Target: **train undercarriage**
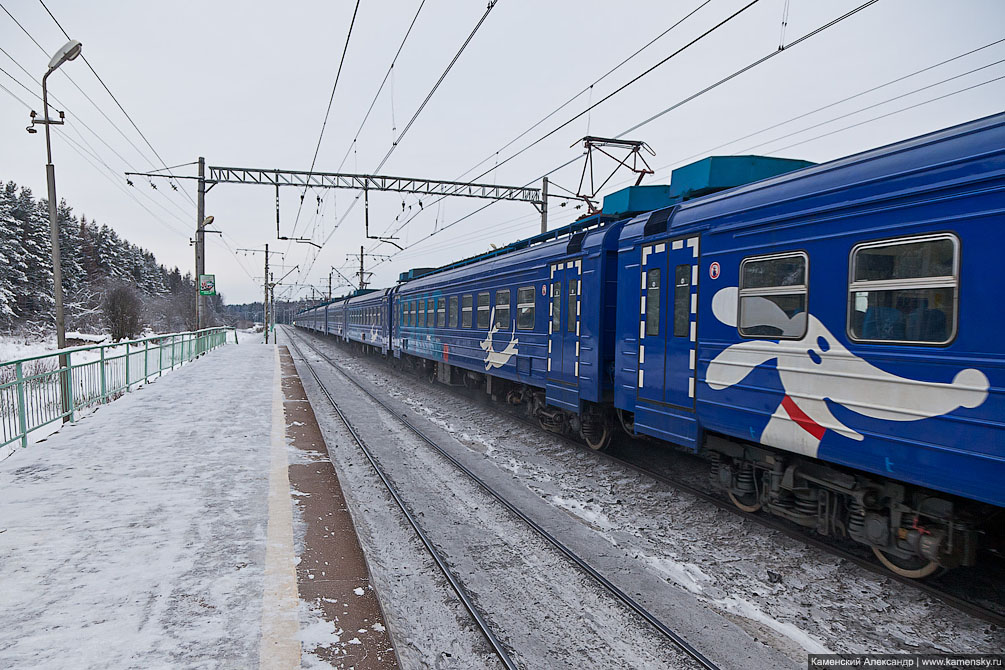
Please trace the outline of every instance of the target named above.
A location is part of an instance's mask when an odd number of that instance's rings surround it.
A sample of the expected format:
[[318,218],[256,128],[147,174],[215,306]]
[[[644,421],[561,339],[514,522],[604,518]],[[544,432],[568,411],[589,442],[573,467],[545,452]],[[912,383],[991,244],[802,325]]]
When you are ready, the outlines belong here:
[[746,512],[765,511],[826,536],[845,538],[869,546],[880,562],[893,572],[908,578],[923,578],[945,569],[975,565],[987,518],[980,505],[944,494],[884,479],[756,445],[742,443],[716,436],[706,438],[704,453],[710,464],[710,479],[713,487],[726,493],[736,506]]

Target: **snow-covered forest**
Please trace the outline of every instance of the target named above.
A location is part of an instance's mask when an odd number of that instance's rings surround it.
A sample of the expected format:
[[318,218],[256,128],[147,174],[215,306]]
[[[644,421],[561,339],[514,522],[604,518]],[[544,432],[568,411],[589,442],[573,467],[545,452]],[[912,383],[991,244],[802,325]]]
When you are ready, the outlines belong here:
[[[194,284],[191,274],[160,265],[152,252],[141,248],[121,237],[109,226],[82,215],[78,218],[68,203],[61,201],[58,207],[62,278],[67,331],[97,332],[106,328],[104,313],[107,294],[122,287],[134,292],[140,305],[139,325],[160,332],[190,330],[195,328]],[[36,200],[30,189],[9,181],[0,188],[0,328],[4,333],[41,334],[54,330],[53,276],[47,201]],[[210,297],[209,325],[217,325],[222,311],[222,296]]]

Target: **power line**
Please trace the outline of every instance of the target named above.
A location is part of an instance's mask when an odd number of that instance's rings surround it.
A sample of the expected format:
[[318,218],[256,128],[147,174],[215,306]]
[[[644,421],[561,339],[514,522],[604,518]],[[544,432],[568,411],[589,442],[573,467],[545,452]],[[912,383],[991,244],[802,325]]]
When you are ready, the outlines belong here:
[[0,88],[6,92],[16,100],[24,106],[30,110],[31,106],[18,96],[5,86],[2,84],[0,84]]
[[400,134],[393,142],[387,153],[373,172],[379,172],[416,120],[440,86],[469,44],[499,0],[490,0],[485,11],[434,85],[428,93]]
[[[591,104],[568,120],[541,136],[523,148],[474,178],[479,179],[532,148],[577,120],[668,62],[692,46],[696,44],[748,10],[761,0],[753,0],[746,5],[705,31],[670,54],[620,86],[596,102]],[[436,234],[484,210],[493,203],[488,204],[440,229],[431,234]],[[546,176],[580,159],[576,157],[544,175]],[[420,241],[417,241],[405,247],[407,249]],[[400,231],[403,226],[399,226],[394,232]],[[879,0],[870,0],[869,5]]]
[[[544,134],[522,149],[508,157],[492,168],[494,170],[512,160],[582,117],[605,102],[609,100],[685,51],[741,15],[761,0],[752,0],[749,3],[713,26],[670,54],[617,88],[596,102],[591,104],[583,110],[553,129]],[[479,179],[492,170],[488,170],[473,179]],[[879,0],[871,0],[866,4],[871,4]]]
[[[90,155],[101,163],[113,174],[117,174],[98,154],[94,147],[90,145],[76,127],[67,121],[66,126],[74,130],[90,151]],[[78,119],[77,121],[89,131],[125,163],[131,167],[131,164],[99,135],[85,123]],[[39,95],[25,85],[4,69],[0,67],[0,72],[6,75],[40,101],[43,99]],[[25,72],[32,81],[39,83],[22,65],[7,52],[0,48],[0,50],[24,72]],[[178,208],[179,207],[177,203],[165,195],[166,201]],[[58,104],[63,104],[54,94],[53,99]],[[151,199],[151,202],[153,202],[167,211],[162,205]]]
[[[108,115],[101,108],[94,100],[87,95],[65,70],[59,70],[63,75],[96,109],[143,159],[153,164],[149,159]],[[99,134],[85,122],[78,117],[78,122],[130,168],[134,171],[138,171],[134,165],[120,153]],[[47,58],[48,53],[29,31],[0,3],[0,7]],[[34,76],[7,52],[2,51],[9,58],[37,84],[41,83]],[[68,112],[69,108],[53,93],[51,98]],[[165,199],[174,206],[180,209],[179,205],[164,192],[160,192]],[[25,88],[41,101],[42,98],[19,82],[17,83]],[[49,107],[55,109],[51,103]]]
[[391,64],[375,94],[363,119],[345,155],[339,165],[337,172],[340,172],[358,139],[387,81],[399,57],[424,5],[426,0],[422,0],[392,60]]
[[[397,138],[393,140],[390,148],[373,172],[379,172],[400,142],[407,133],[458,60],[485,21],[488,16],[499,0],[490,0],[485,11],[431,89]],[[340,221],[336,224],[323,242],[322,247],[328,242],[341,223],[351,210],[351,205]],[[313,268],[314,260],[308,267],[307,274]],[[302,206],[303,196],[300,201]]]
[[[88,60],[86,56],[81,53],[81,57],[102,86],[128,120],[133,127],[160,162],[171,177],[175,177],[171,170],[167,168],[167,164],[153,146],[148,139],[122,105]],[[69,35],[46,5],[44,0],[39,0],[41,4],[60,30],[69,41]],[[182,194],[195,206],[195,201],[187,191],[181,190]]]
[[[335,94],[345,60],[349,44],[361,0],[357,0],[345,41],[342,55],[340,61],[323,122],[309,172],[312,174],[314,169],[334,99]],[[302,208],[304,197],[307,191],[306,185],[300,199],[300,204],[290,237],[295,237],[297,226]]]
[[1005,75],[999,76],[964,88],[904,107],[882,115],[874,117],[837,129],[791,144],[772,150],[772,154],[797,146],[845,131],[853,128],[898,114],[978,88],[1001,80],[1005,79]]
[[[879,1],[869,0],[858,7],[802,36],[791,43],[782,51],[776,51],[747,65],[728,76],[675,104],[661,112],[615,136],[620,138],[702,95],[765,62],[775,55],[786,51],[834,26]],[[507,158],[505,162],[515,157],[572,122],[644,76],[740,14],[759,0],[753,1],[711,28],[655,65],[651,67],[557,128],[551,131],[517,153]],[[483,211],[496,203],[490,202],[484,206],[444,226],[422,238],[404,247],[404,251],[442,232]],[[576,157],[545,173],[540,177],[525,184],[529,185],[542,178],[550,175],[577,161]],[[397,257],[401,250],[391,255]]]
[[[482,25],[493,8],[499,0],[491,0],[483,14],[427,95],[398,137],[392,140],[392,144],[374,172],[379,172],[410,128],[426,106],[433,95],[441,84]],[[358,200],[358,193],[356,197],[322,243],[323,247],[331,238],[344,220],[348,217]]]
[[[153,163],[143,152],[125,133],[104,111],[76,82],[65,70],[60,70],[60,72],[92,105],[143,159],[149,161],[153,166]],[[49,54],[28,30],[0,3],[0,7],[48,59]],[[28,73],[29,77],[38,84],[37,79]],[[58,104],[62,104],[54,95],[53,98]],[[8,54],[7,54],[11,60],[15,60]],[[25,69],[18,64],[23,71]]]
[[110,177],[102,170],[100,165],[94,163],[87,155],[83,149],[77,145],[75,141],[66,134],[54,136],[65,142],[68,147],[77,153],[100,174],[121,190],[152,217],[163,225],[172,232],[184,238],[187,236],[184,233],[175,228],[159,217],[136,198],[134,194],[132,193],[117,180]]
[[[838,100],[745,135],[720,144],[709,149],[694,154],[657,169],[657,172],[672,166],[679,165],[697,157],[706,156],[717,150],[801,119],[903,81],[996,45],[1005,42],[1005,37],[979,47],[933,64]],[[916,89],[911,92],[916,92],[922,89]]]
[[[711,0],[704,1],[649,41],[592,82],[559,105],[515,137],[457,177],[457,180],[463,179],[467,174],[475,170],[493,157],[498,158],[498,154],[505,150],[580,97],[591,90],[598,84],[642,53],[708,4]],[[401,229],[409,224],[420,213],[417,213],[406,221],[397,230]],[[431,203],[436,205],[445,198],[441,197]],[[385,235],[393,227],[393,223],[384,230]],[[498,168],[497,162],[492,171]]]
[[[498,149],[457,178],[460,179],[506,149],[570,104],[629,62],[707,5],[712,0],[706,0],[647,43],[571,97]],[[499,168],[497,163],[492,170]]]
[[848,117],[918,93],[997,65],[1005,62],[1005,58],[944,79],[886,99],[824,121],[808,126],[797,131],[755,144],[741,151],[741,153],[799,134],[806,132]]
[[856,14],[879,1],[880,0],[868,0],[868,1],[839,17],[798,38],[783,49],[776,50],[721,79],[709,86],[663,110],[617,135],[615,137],[620,138],[642,127],[698,97],[710,91],[740,75],[756,67],[822,32]]

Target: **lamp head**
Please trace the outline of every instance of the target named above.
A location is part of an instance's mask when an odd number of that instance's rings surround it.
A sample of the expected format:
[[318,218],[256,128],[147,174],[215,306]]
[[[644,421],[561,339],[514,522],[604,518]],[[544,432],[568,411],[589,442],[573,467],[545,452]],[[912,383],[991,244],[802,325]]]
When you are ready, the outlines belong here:
[[50,61],[49,66],[49,70],[54,70],[67,61],[73,60],[81,54],[82,44],[78,41],[74,40],[70,40],[57,51]]
[[205,227],[211,225],[214,220],[214,216],[210,215],[207,215],[203,221],[203,227]]

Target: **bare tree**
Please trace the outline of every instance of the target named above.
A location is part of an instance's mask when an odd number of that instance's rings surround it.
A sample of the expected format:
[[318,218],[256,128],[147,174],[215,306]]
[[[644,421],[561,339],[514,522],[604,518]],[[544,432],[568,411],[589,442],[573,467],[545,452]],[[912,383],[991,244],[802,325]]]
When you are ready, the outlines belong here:
[[105,295],[103,307],[105,321],[110,330],[113,341],[133,338],[139,335],[141,327],[140,316],[143,304],[135,288],[125,283],[111,284]]

